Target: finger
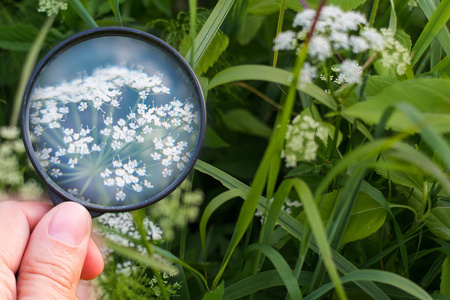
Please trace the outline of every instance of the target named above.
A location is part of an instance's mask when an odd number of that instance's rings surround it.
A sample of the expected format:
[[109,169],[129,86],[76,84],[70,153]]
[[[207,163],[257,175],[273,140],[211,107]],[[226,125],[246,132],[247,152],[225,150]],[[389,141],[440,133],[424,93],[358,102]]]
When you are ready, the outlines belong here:
[[89,244],[92,222],[90,215],[85,208],[74,202],[66,202],[57,206],[44,216],[36,226],[31,236],[20,266],[17,285],[19,299],[76,299],[76,288],[78,284]]
[[94,240],[90,239],[88,248],[86,256],[81,274],[81,279],[86,280],[90,280],[96,278],[103,271],[104,265],[103,257],[99,249]]
[[31,232],[38,222],[50,209],[52,205],[41,202],[26,202],[6,201],[0,203],[0,264],[0,299],[15,299],[17,294],[16,287],[16,281],[15,274],[18,269]]

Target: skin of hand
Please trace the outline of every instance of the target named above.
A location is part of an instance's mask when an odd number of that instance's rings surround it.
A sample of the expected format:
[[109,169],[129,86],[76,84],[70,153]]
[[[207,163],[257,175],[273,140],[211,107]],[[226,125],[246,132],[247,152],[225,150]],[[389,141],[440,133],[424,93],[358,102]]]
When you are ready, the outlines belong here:
[[76,299],[76,289],[80,279],[87,280],[95,278],[102,272],[104,265],[101,253],[91,237],[92,220],[87,210],[82,206],[74,202],[67,202],[53,207],[49,204],[41,202],[28,202],[6,201],[0,203],[0,299],[56,299],[60,300],[69,299]]

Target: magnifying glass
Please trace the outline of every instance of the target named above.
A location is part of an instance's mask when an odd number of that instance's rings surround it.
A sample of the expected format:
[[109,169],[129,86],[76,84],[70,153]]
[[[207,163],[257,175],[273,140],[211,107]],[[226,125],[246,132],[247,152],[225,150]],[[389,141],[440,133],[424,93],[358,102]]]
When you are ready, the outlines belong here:
[[35,68],[25,91],[22,109],[22,133],[26,150],[33,165],[48,187],[50,197],[55,205],[65,201],[75,201],[85,206],[94,217],[106,212],[128,211],[144,207],[164,198],[182,182],[193,167],[200,151],[204,136],[206,124],[205,104],[200,85],[194,73],[187,63],[173,48],[154,36],[137,30],[119,27],[109,27],[89,30],[76,35],[63,42],[51,51]]

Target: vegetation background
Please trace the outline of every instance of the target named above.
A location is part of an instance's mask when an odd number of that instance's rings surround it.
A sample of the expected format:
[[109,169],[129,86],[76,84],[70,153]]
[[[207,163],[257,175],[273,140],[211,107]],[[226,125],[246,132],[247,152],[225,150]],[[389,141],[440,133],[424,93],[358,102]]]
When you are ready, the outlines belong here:
[[[0,7],[0,184],[3,195],[16,194],[24,198],[37,198],[45,189],[27,161],[19,136],[20,107],[25,86],[36,62],[61,41],[81,31],[99,26],[124,26],[149,32],[166,41],[183,55],[198,75],[207,102],[208,126],[204,148],[192,174],[182,187],[154,206],[131,213],[105,215],[97,219],[97,233],[102,236],[107,267],[95,283],[98,295],[103,299],[301,299],[450,299],[450,181],[448,175],[450,160],[449,132],[450,128],[450,37],[447,25],[450,15],[450,0],[342,0],[338,1],[256,0],[183,1],[175,0],[1,0]],[[351,31],[362,34],[364,26],[390,31],[391,52],[378,52],[371,48],[357,53],[334,47],[326,58],[314,57],[313,34],[328,34],[305,29],[304,35],[284,47],[274,47],[274,38],[289,30],[300,31],[293,23],[297,14],[309,7],[320,11],[333,4],[345,11],[358,11],[368,19]],[[300,149],[293,146],[296,126],[312,134],[311,143]],[[355,82],[344,76],[343,61],[350,58],[358,64]],[[308,64],[315,67],[316,76],[309,80],[304,79]],[[393,65],[385,65],[382,61],[394,53]],[[318,127],[327,129],[325,137],[319,138]],[[403,62],[404,70],[395,69]]]

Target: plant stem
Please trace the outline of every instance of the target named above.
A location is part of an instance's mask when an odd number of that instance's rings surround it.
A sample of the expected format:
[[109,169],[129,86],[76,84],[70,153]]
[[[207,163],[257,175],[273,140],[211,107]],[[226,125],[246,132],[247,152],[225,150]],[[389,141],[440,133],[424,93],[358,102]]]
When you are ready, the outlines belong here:
[[369,26],[372,27],[374,23],[380,0],[374,0],[370,16],[369,22]]
[[52,25],[56,15],[51,15],[45,22],[42,27],[39,33],[33,43],[27,56],[24,64],[22,70],[16,94],[14,99],[10,122],[10,126],[16,126],[19,120],[20,110],[27,83],[32,73],[37,60],[37,58],[42,47],[45,39]]

